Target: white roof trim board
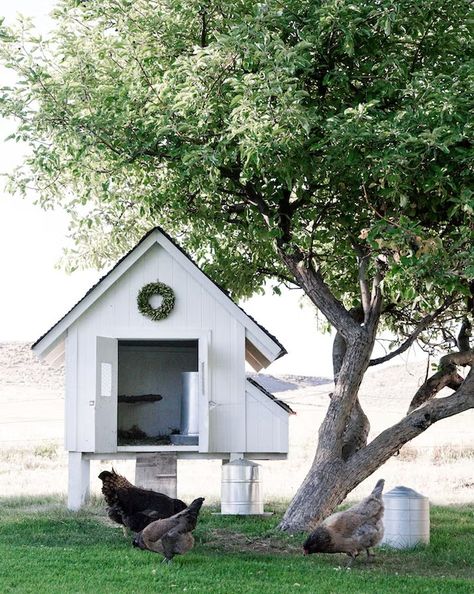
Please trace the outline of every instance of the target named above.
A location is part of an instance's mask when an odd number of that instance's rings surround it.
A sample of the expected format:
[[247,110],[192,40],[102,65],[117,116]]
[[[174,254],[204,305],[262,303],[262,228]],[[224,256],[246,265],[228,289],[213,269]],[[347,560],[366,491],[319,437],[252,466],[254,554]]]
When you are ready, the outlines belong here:
[[67,329],[144,254],[156,243],[160,245],[178,261],[189,274],[205,287],[207,291],[227,309],[232,316],[240,321],[245,328],[246,337],[263,356],[263,360],[269,363],[282,356],[287,352],[278,340],[252,318],[230,298],[226,291],[210,279],[174,241],[160,227],[155,227],[104,276],[93,286],[75,306],[70,310],[49,330],[32,345],[32,349],[40,356],[46,356],[50,350],[64,340]]

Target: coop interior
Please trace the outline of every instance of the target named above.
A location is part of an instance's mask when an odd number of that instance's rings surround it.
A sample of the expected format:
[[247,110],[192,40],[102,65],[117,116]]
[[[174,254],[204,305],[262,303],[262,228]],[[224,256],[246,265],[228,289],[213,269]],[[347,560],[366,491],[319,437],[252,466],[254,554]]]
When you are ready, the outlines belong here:
[[198,445],[198,340],[165,340],[143,341],[122,340],[118,346],[118,423],[117,440],[118,446],[143,445]]

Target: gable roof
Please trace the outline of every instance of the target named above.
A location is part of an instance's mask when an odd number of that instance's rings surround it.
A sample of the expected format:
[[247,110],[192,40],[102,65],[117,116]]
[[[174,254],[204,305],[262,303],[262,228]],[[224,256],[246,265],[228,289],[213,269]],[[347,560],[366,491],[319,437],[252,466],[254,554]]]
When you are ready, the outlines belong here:
[[85,294],[75,305],[46,332],[34,342],[31,348],[41,356],[51,352],[63,338],[68,327],[76,320],[113,284],[156,242],[182,260],[193,266],[189,270],[196,271],[205,280],[208,287],[220,296],[220,301],[233,311],[234,316],[240,317],[246,328],[246,357],[255,369],[259,370],[287,353],[286,350],[276,337],[250,316],[232,299],[227,291],[212,279],[203,271],[199,267],[177,242],[172,239],[163,229],[157,226],[152,229],[103,276]]

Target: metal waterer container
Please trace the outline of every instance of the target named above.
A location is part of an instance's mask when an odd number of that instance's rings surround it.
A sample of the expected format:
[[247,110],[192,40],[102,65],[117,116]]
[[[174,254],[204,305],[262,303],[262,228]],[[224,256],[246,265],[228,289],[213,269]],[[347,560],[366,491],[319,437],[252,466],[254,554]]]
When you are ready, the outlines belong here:
[[199,372],[182,372],[181,418],[179,434],[173,434],[170,436],[171,442],[177,445],[197,445],[199,441]]
[[260,465],[245,459],[236,459],[222,466],[221,503],[221,514],[244,515],[260,515],[264,513],[264,506],[262,488],[260,480]]
[[382,543],[395,548],[410,548],[418,544],[428,544],[430,539],[430,516],[429,499],[410,488],[398,486],[383,496],[385,508],[383,521],[384,525],[384,535]]

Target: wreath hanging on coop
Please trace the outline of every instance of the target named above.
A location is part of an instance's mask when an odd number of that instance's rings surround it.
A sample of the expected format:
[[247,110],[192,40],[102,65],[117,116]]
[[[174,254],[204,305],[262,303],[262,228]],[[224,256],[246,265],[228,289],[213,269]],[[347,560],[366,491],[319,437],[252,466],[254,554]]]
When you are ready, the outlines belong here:
[[[161,320],[165,318],[170,314],[174,307],[175,301],[175,296],[173,290],[167,285],[161,282],[152,282],[142,287],[137,296],[137,303],[139,311],[144,315],[155,321]],[[150,298],[155,295],[160,295],[163,299],[161,304],[159,307],[155,308],[150,305]]]

